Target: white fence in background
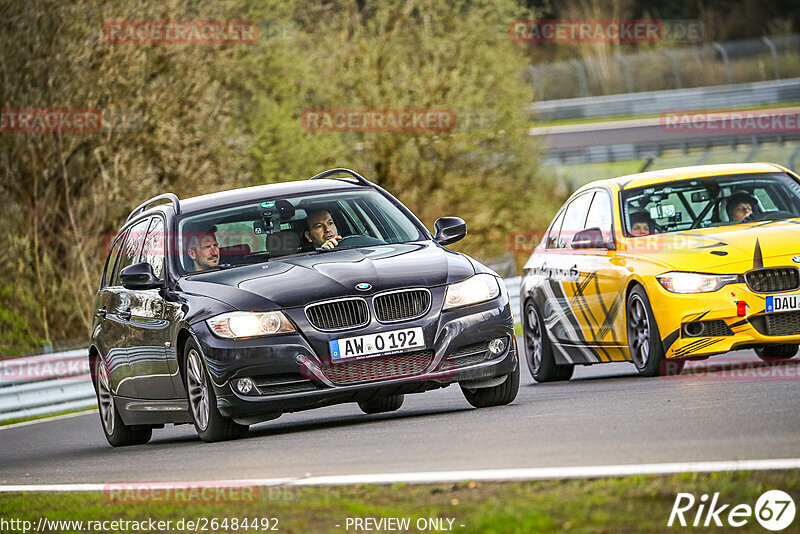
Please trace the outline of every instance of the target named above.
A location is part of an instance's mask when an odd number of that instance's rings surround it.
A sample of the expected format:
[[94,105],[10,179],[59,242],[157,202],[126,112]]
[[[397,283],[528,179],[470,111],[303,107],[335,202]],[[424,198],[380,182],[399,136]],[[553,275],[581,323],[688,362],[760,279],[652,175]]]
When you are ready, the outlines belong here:
[[[65,352],[0,361],[0,424],[8,421],[96,407],[97,403],[93,386],[90,379],[88,354],[85,348]],[[515,314],[515,321],[519,316],[519,300],[520,276],[504,280],[509,293],[512,308]]]

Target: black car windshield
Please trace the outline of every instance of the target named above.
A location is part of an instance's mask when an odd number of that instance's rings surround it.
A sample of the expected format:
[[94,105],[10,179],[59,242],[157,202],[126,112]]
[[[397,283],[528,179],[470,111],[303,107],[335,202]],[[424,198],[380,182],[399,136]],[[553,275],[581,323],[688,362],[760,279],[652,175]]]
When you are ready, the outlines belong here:
[[621,191],[623,225],[627,236],[631,237],[753,222],[786,219],[800,217],[800,184],[784,173],[760,173],[732,176],[719,176],[663,183]]
[[178,230],[181,266],[187,273],[256,263],[283,256],[366,246],[371,246],[419,241],[424,238],[417,226],[393,203],[375,190],[315,194],[285,198],[259,198],[248,204],[211,211],[185,217],[180,220]]

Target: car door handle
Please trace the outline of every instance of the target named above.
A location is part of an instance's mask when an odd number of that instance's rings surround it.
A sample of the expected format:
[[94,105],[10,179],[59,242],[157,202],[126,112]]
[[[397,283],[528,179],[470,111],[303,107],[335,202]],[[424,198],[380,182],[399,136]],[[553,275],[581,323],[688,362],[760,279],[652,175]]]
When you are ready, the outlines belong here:
[[129,320],[131,317],[131,312],[130,308],[126,308],[126,309],[122,311],[119,313],[119,317],[124,320]]
[[104,308],[102,308],[97,310],[95,316],[101,318],[105,318],[107,314],[107,310]]

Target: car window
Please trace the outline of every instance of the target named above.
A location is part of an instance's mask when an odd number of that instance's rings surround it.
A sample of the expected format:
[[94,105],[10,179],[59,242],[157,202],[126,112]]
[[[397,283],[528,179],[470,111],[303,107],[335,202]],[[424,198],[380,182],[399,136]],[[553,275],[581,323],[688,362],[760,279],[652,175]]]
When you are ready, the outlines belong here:
[[574,199],[567,208],[559,237],[559,248],[571,248],[571,242],[575,234],[585,228],[588,209],[594,193],[589,192],[581,195]]
[[195,268],[188,255],[200,236],[213,234],[219,245],[219,259],[207,268],[224,268],[264,261],[291,254],[315,253],[319,244],[314,244],[305,237],[309,216],[314,217],[323,212],[328,212],[336,227],[336,233],[346,239],[337,246],[346,248],[411,242],[425,239],[417,225],[389,199],[375,190],[353,190],[341,192],[318,193],[279,198],[256,199],[248,204],[203,212],[182,218],[178,224],[181,265],[184,271],[191,272]]
[[546,239],[546,248],[549,249],[564,248],[559,246],[558,239],[561,228],[563,221],[565,211],[562,211],[556,218],[551,226]]
[[609,242],[612,237],[612,210],[610,196],[604,191],[597,191],[595,194],[589,209],[585,225],[586,228],[592,228],[596,227],[600,229],[603,235],[604,242]]
[[119,254],[120,249],[124,240],[124,235],[118,237],[113,243],[107,260],[102,279],[101,287],[104,287],[111,284],[113,271]]
[[[759,221],[788,219],[800,216],[800,184],[784,173],[752,173],[742,175],[716,176],[668,182],[623,191],[621,195],[624,227],[626,235],[635,237],[631,228],[636,221],[645,221],[651,228],[650,233],[662,233]],[[749,213],[737,214],[737,208],[745,205]]]
[[119,276],[121,270],[137,261],[146,235],[146,231],[151,219],[149,218],[136,224],[128,230],[121,248],[119,258],[115,266],[111,285],[115,286],[119,285]]
[[160,279],[163,279],[163,273],[165,249],[164,234],[164,225],[163,220],[159,217],[154,217],[146,236],[141,254],[140,261],[147,262],[152,266],[155,276]]

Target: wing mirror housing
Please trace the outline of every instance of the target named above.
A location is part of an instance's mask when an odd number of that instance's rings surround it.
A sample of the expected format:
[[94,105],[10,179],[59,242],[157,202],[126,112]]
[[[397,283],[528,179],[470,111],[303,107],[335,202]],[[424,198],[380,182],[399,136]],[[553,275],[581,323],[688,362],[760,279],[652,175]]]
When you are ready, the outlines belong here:
[[467,234],[467,226],[465,221],[458,217],[440,217],[435,222],[435,234],[434,241],[442,245],[447,245],[458,241],[464,238]]
[[120,273],[120,280],[121,284],[125,289],[134,290],[143,290],[163,287],[163,281],[156,276],[151,265],[146,262],[141,262],[125,267]]
[[585,229],[576,233],[571,242],[572,249],[597,249],[602,248],[610,250],[615,250],[616,248],[613,242],[609,243],[605,241],[602,231],[597,227],[594,227]]

